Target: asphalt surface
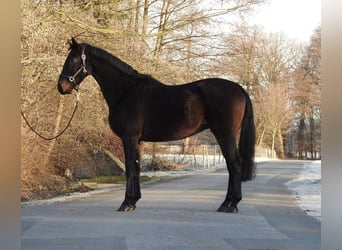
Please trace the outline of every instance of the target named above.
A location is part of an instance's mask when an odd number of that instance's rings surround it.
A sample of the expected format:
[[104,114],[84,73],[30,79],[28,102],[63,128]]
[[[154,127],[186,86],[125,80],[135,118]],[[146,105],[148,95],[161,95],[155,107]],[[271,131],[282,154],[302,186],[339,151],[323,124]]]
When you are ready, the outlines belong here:
[[84,198],[79,198],[60,203],[28,205],[22,206],[22,250],[43,250],[54,249],[72,250],[147,249],[201,249],[205,250],[214,249],[275,250],[320,249],[320,237],[321,227],[320,222],[307,215],[296,205],[294,196],[287,189],[283,183],[295,178],[302,166],[303,162],[285,161],[274,161],[258,163],[257,176],[254,180],[243,183],[243,199],[239,204],[239,214],[233,214],[217,213],[217,209],[225,197],[227,184],[227,174],[225,168],[212,173],[198,175],[150,184],[142,185],[142,198],[137,204],[137,209],[131,213],[115,212],[121,203],[124,196],[124,189],[118,188],[94,194]]

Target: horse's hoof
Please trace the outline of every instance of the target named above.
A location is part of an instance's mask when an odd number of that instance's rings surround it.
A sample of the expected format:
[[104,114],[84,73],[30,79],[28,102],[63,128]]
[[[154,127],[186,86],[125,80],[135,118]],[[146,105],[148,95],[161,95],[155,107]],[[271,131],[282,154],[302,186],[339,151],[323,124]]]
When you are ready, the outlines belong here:
[[229,206],[227,212],[225,213],[238,213],[238,208],[234,206]]
[[238,213],[238,208],[235,206],[230,205],[228,206],[221,205],[217,211],[217,212],[230,213]]
[[217,212],[226,212],[226,211],[228,207],[226,206],[221,205],[217,210]]
[[133,205],[128,205],[124,204],[126,205],[121,205],[117,211],[126,212],[134,211],[136,207],[136,206],[132,204]]

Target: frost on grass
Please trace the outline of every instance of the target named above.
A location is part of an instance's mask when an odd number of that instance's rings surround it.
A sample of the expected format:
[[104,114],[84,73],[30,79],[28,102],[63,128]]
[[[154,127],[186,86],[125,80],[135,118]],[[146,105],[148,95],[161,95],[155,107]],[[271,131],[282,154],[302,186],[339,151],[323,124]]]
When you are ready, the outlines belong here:
[[316,161],[309,164],[305,164],[302,170],[297,179],[290,181],[286,183],[287,187],[296,195],[297,202],[300,207],[309,215],[320,221],[321,219],[321,161]]

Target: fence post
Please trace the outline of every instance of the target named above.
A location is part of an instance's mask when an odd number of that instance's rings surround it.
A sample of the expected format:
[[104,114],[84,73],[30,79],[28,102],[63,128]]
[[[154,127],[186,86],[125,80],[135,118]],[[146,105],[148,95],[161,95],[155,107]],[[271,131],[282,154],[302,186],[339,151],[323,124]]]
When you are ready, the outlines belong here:
[[205,168],[205,160],[204,158],[205,152],[204,153],[205,148],[204,150],[205,145],[202,145],[202,167]]
[[208,163],[210,163],[209,158],[208,149],[208,145],[205,145],[206,159],[207,164],[207,168],[210,168],[210,164]]
[[193,150],[194,164],[195,164],[194,167],[197,168],[197,164],[195,150],[195,146],[193,146]]

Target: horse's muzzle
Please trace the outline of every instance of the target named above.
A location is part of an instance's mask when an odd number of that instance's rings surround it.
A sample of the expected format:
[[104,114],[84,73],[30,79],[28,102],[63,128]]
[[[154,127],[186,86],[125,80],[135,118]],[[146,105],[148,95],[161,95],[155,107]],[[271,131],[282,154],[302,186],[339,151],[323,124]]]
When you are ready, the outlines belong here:
[[73,89],[73,85],[67,81],[68,80],[62,79],[60,78],[58,82],[58,91],[63,95],[67,94],[71,94]]

